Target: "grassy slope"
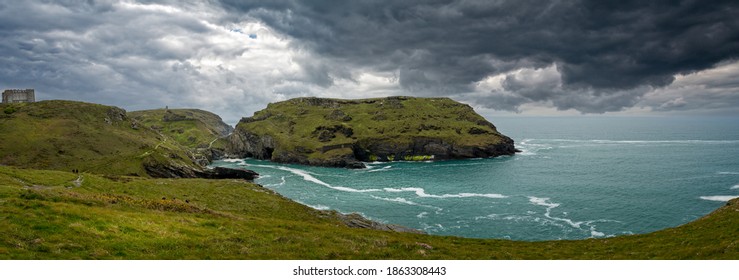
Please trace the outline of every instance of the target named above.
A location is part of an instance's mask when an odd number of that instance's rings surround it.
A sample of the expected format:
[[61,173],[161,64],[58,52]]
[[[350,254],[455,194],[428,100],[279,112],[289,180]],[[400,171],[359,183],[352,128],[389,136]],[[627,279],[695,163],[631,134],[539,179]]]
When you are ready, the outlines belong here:
[[46,169],[70,171],[74,169],[101,174],[135,175],[147,176],[142,164],[146,161],[165,162],[173,162],[180,165],[194,166],[183,147],[149,129],[142,127],[136,128],[133,122],[127,118],[116,120],[116,113],[125,112],[115,107],[79,102],[55,100],[20,104],[0,104],[0,164],[39,169]]
[[17,259],[552,259],[739,259],[739,200],[735,200],[706,217],[680,227],[643,235],[573,241],[521,242],[502,240],[488,240],[396,233],[347,228],[332,215],[309,208],[284,198],[254,184],[232,180],[172,179],[151,179],[122,177],[112,180],[84,173],[80,187],[74,183],[79,175],[57,171],[39,171],[0,167],[0,258]]
[[[205,148],[209,147],[211,142],[215,145],[223,145],[223,142],[218,141],[214,142],[213,141],[230,133],[230,126],[224,123],[219,116],[209,112],[197,109],[156,109],[152,110],[134,111],[127,114],[141,123],[144,127],[156,129],[169,136],[179,143],[190,148]],[[165,120],[165,115],[169,115],[169,120]]]
[[[454,101],[448,98],[427,98],[401,97],[402,101],[385,98],[354,100],[322,99],[336,102],[338,106],[321,106],[311,105],[310,101],[317,98],[300,98],[269,104],[267,108],[256,113],[247,121],[240,122],[236,129],[248,131],[254,134],[272,136],[278,144],[275,154],[282,150],[293,151],[299,146],[315,152],[306,155],[310,158],[320,158],[336,156],[336,153],[352,153],[350,149],[335,150],[321,154],[320,149],[325,146],[353,143],[367,139],[402,144],[411,143],[413,138],[424,137],[441,139],[459,145],[480,145],[500,143],[499,132],[493,128],[483,125],[488,122],[468,106]],[[335,133],[336,137],[327,142],[320,142],[315,131],[318,126],[332,127],[338,125],[352,128],[353,134],[350,138],[341,133]],[[345,121],[340,118],[333,119],[329,117],[337,109],[352,119]],[[492,134],[472,134],[468,133],[472,127]]]

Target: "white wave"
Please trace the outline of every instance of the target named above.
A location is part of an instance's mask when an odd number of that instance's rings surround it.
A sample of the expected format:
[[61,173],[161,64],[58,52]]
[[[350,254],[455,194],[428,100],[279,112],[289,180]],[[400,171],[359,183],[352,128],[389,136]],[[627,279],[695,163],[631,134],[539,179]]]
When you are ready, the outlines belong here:
[[385,201],[394,202],[410,205],[423,207],[432,209],[436,210],[437,214],[444,209],[434,206],[422,204],[417,203],[400,197],[392,198],[387,198],[371,195],[372,198]]
[[330,210],[331,208],[327,206],[319,204],[318,205],[314,205],[304,204],[307,206],[313,208],[317,210]]
[[575,228],[581,229],[580,225],[584,222],[575,222],[570,219],[554,217],[551,216],[551,210],[561,205],[559,204],[550,202],[548,198],[541,198],[537,197],[529,196],[529,200],[532,204],[546,207],[545,217],[550,219],[564,222]]
[[287,183],[286,182],[285,176],[281,176],[281,182],[279,183],[266,185],[266,186],[271,187],[276,187],[283,186]]
[[548,202],[550,198],[543,198],[535,197],[529,196],[531,197],[528,197],[530,202],[536,205],[544,206],[551,209],[552,208],[554,208],[560,206],[560,204],[556,203]]
[[598,237],[604,237],[605,235],[604,233],[593,230],[591,230],[591,237],[597,238]]
[[591,228],[589,228],[591,236],[591,238],[597,238],[606,237],[606,234],[602,232],[597,231],[596,229],[596,225],[595,225],[592,223],[599,222],[617,222],[621,223],[619,221],[605,220],[599,220],[595,221],[589,221],[584,223],[590,227]]
[[718,196],[702,196],[699,198],[706,200],[712,201],[727,202],[735,198],[739,198],[739,196],[720,195]]
[[366,172],[375,172],[388,171],[393,167],[391,166],[386,166],[380,169],[375,169],[369,170]]
[[379,192],[383,190],[378,189],[356,189],[347,187],[339,186],[331,186],[329,185],[330,188],[333,189],[341,191],[350,192],[360,193],[373,192]]
[[416,217],[420,219],[421,218],[425,218],[428,214],[428,212],[423,212],[419,213]]
[[410,201],[400,197],[392,198],[387,198],[371,195],[371,197],[376,199],[381,200],[392,202],[395,202],[410,205],[418,206],[419,204],[416,203],[412,201]]
[[466,193],[452,194],[434,195],[426,193],[423,188],[399,188],[401,189],[393,188],[384,188],[385,191],[390,192],[414,192],[418,197],[433,198],[441,198],[439,199],[448,198],[460,198],[475,197],[498,198],[507,198],[507,196],[499,194],[488,194]]
[[722,175],[739,175],[739,172],[717,172],[717,174]]
[[[606,237],[606,234],[602,232],[596,230],[596,225],[593,223],[604,222],[610,222],[621,223],[620,221],[612,220],[602,219],[587,221],[574,221],[570,219],[557,217],[553,217],[551,214],[551,210],[555,208],[560,206],[562,204],[550,202],[550,198],[544,198],[529,196],[529,202],[535,205],[542,206],[546,208],[544,216],[548,219],[543,220],[548,220],[564,229],[564,225],[560,225],[556,222],[563,222],[571,227],[590,233],[590,238],[595,238]],[[582,225],[588,226],[590,228],[583,228]],[[563,212],[563,214],[567,215],[567,212]],[[540,221],[544,224],[547,224],[543,221]],[[529,210],[527,213],[532,214]]]
[[306,181],[307,181],[329,188],[336,190],[348,192],[356,192],[360,193],[369,192],[378,192],[383,190],[375,189],[366,189],[360,190],[347,187],[339,186],[333,186],[315,177],[309,172],[304,170],[293,168],[281,166],[257,165],[253,165],[253,166],[277,169],[289,172],[302,177]]
[[548,150],[554,148],[550,145],[529,143],[534,139],[525,139],[518,143],[515,147],[522,151],[517,155],[529,156],[532,155],[537,155],[537,153],[541,150]]
[[733,186],[729,189],[739,189],[739,184]]
[[226,162],[235,163],[240,162],[244,162],[244,160],[242,159],[223,159],[222,161]]
[[472,218],[475,220],[487,219],[494,220],[520,221],[531,221],[538,222],[537,218],[536,218],[532,216],[525,215],[505,214],[488,214],[490,215],[483,216],[479,216]]
[[364,162],[365,166],[366,166],[366,170],[370,170],[382,165],[387,164],[389,163],[387,162],[373,161],[375,162]]

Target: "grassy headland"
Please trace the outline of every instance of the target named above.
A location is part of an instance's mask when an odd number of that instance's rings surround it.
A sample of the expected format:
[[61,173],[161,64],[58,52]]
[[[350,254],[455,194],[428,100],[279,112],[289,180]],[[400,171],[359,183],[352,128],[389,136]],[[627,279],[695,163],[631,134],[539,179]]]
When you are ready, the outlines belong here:
[[32,103],[8,104],[0,104],[0,164],[28,168],[70,171],[73,169],[100,174],[149,176],[146,166],[164,166],[174,169],[190,169],[195,170],[201,168],[193,160],[189,150],[167,136],[145,127],[127,116],[125,110],[116,107],[72,101],[51,100]]
[[264,109],[240,121],[230,139],[226,152],[240,156],[249,156],[281,162],[331,166],[348,166],[360,161],[424,160],[434,159],[467,158],[514,154],[513,140],[498,132],[495,126],[476,113],[470,106],[445,98],[401,97],[349,100],[317,98],[298,98],[270,104]]

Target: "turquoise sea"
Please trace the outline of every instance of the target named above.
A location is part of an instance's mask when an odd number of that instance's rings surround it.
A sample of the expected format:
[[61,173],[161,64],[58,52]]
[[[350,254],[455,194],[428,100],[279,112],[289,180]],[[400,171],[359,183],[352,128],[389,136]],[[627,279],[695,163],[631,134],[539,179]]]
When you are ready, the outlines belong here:
[[518,155],[486,159],[420,162],[369,163],[366,170],[353,170],[278,164],[251,159],[217,161],[212,165],[248,168],[262,174],[256,182],[300,203],[319,209],[331,209],[345,213],[356,212],[377,221],[402,225],[423,230],[430,234],[485,238],[501,238],[517,240],[548,240],[598,238],[650,232],[687,223],[711,212],[739,194],[739,119],[716,117],[584,117],[493,117],[488,119],[496,125],[499,131],[513,138],[521,151]]

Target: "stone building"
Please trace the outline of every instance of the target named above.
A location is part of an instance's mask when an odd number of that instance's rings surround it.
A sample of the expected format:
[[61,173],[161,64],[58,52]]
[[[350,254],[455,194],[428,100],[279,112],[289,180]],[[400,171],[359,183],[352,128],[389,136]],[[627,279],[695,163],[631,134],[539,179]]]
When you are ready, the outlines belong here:
[[2,94],[2,103],[12,103],[31,102],[35,102],[35,93],[34,89],[11,89],[5,90]]

